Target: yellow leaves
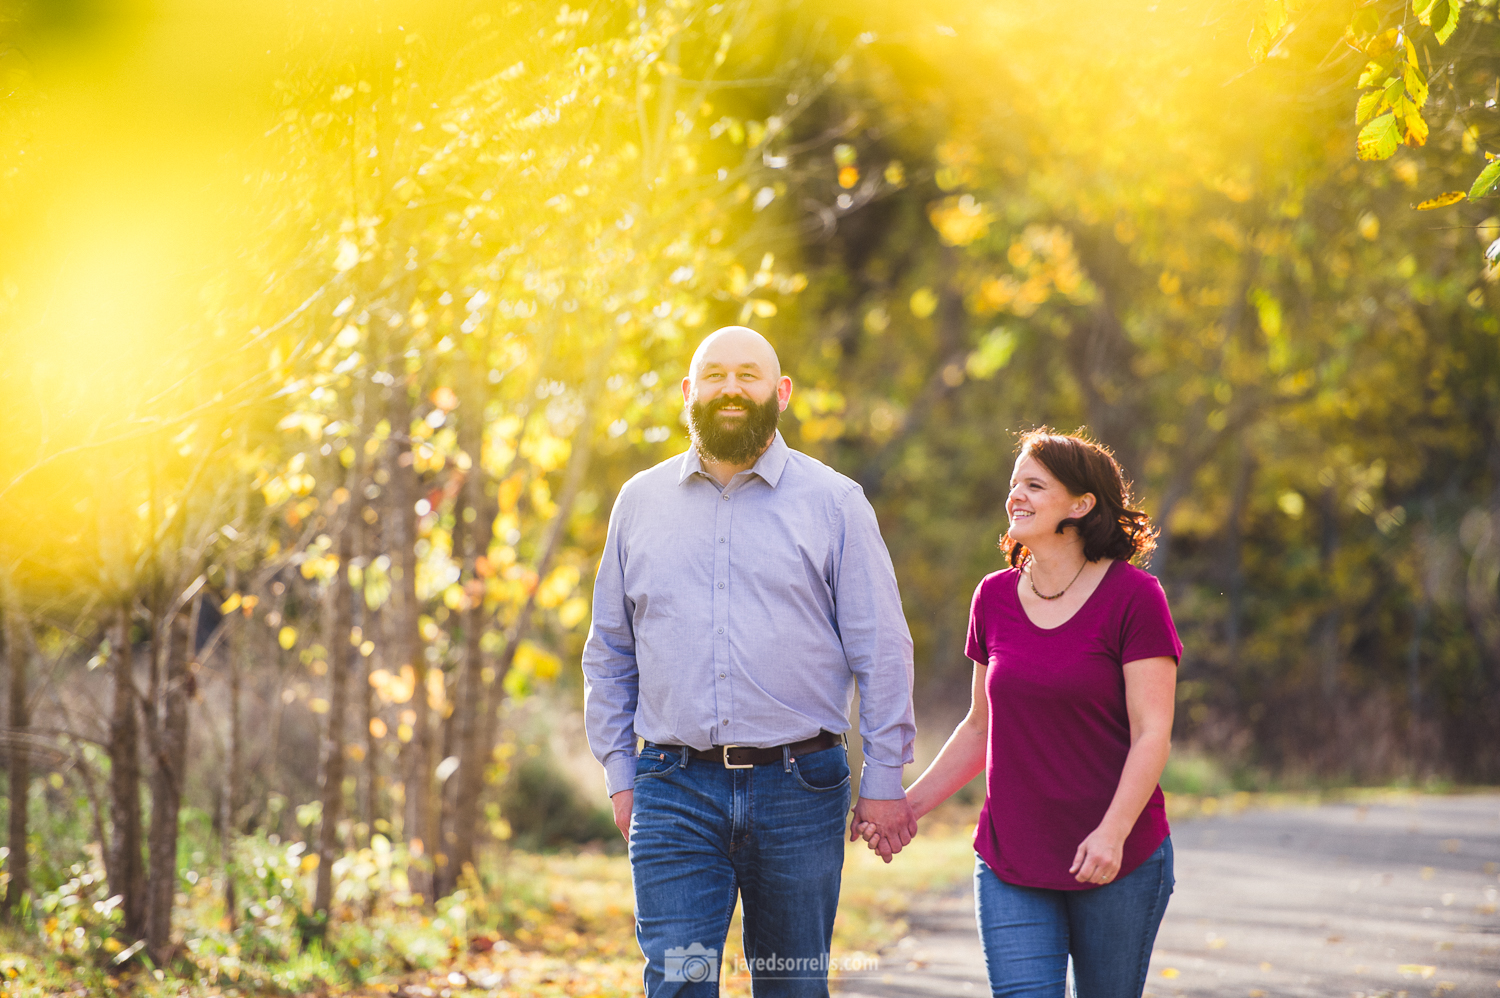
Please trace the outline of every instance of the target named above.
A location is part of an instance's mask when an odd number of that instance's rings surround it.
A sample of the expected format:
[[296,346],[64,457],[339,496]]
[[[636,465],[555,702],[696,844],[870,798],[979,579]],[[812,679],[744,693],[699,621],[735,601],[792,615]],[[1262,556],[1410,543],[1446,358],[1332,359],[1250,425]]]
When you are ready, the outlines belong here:
[[851,189],[856,186],[859,181],[860,173],[856,166],[851,165],[842,167],[839,171],[837,177],[837,181],[840,187],[844,189]]
[[1300,5],[1299,0],[1265,0],[1256,17],[1247,45],[1251,60],[1259,64],[1273,51],[1275,46],[1295,25],[1289,25],[1289,17]]
[[1425,145],[1429,132],[1429,127],[1422,115],[1409,105],[1404,119],[1405,125],[1404,141],[1407,146],[1415,148]]
[[1467,192],[1459,191],[1451,191],[1423,201],[1412,206],[1415,210],[1424,211],[1442,208],[1467,200]]
[[1357,222],[1357,228],[1360,235],[1368,241],[1373,241],[1378,238],[1380,230],[1380,220],[1373,212],[1364,212]]
[[[528,435],[521,443],[520,453],[534,464],[539,472],[548,473],[564,466],[571,455],[572,445],[570,440],[552,435],[544,430],[537,430]],[[507,508],[502,500],[502,511]]]
[[300,861],[299,868],[302,873],[308,873],[317,869],[320,864],[320,857],[315,853],[307,853],[302,856]]
[[970,194],[955,197],[949,197],[928,206],[928,218],[945,244],[952,246],[966,246],[987,234],[994,214]]
[[278,633],[278,644],[284,650],[289,650],[295,645],[298,634],[297,629],[288,625],[282,627]]
[[459,404],[459,399],[451,387],[441,386],[432,391],[429,396],[430,401],[438,408],[446,413],[455,410]]
[[578,586],[581,576],[579,571],[574,565],[560,565],[550,573],[538,588],[536,598],[536,604],[544,609],[558,607]]
[[328,700],[321,698],[311,698],[308,703],[308,707],[313,713],[321,715],[329,712],[330,705]]
[[924,319],[930,317],[936,310],[938,303],[938,298],[931,288],[925,286],[916,290],[911,296],[908,304],[911,312],[917,319]]
[[517,648],[511,667],[504,680],[504,689],[512,698],[521,699],[533,692],[537,683],[552,682],[561,672],[561,659],[532,642],[526,640]]
[[564,628],[573,629],[587,617],[590,609],[588,601],[580,596],[568,600],[558,609],[557,616],[558,621]]
[[443,711],[446,705],[446,696],[445,677],[442,669],[430,668],[426,676],[426,685],[427,701],[430,708],[437,711]]
[[1174,979],[1180,976],[1180,973],[1178,969],[1170,967],[1165,967],[1160,972],[1162,977],[1168,979]]
[[1404,976],[1414,976],[1426,979],[1433,977],[1436,972],[1437,967],[1429,965],[1401,964],[1397,969],[1400,974]]
[[333,264],[335,270],[340,273],[346,272],[358,264],[361,255],[358,245],[350,239],[345,238],[340,240],[338,252]]
[[[414,692],[416,684],[415,672],[410,663],[402,666],[396,675],[384,669],[378,669],[371,672],[367,680],[383,702],[398,704],[409,702]],[[382,732],[384,729],[384,722],[381,723]],[[382,737],[382,733],[375,736]],[[374,729],[372,721],[372,733]]]

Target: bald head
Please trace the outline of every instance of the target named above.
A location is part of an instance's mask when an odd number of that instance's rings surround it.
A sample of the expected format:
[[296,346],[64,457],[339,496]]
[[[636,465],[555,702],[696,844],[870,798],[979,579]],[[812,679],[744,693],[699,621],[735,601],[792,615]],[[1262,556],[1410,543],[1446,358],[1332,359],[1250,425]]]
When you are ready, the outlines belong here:
[[769,341],[758,332],[748,327],[735,325],[722,327],[708,335],[698,346],[691,362],[688,377],[693,380],[700,379],[706,365],[737,369],[753,365],[769,382],[775,382],[780,376],[779,358]]

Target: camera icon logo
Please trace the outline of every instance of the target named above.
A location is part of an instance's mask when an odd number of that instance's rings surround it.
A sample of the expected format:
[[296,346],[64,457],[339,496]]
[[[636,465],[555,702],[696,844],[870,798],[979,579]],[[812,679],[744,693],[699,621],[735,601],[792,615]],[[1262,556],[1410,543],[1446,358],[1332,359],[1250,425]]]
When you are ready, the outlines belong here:
[[719,954],[717,949],[707,948],[695,942],[688,946],[668,948],[665,952],[665,982],[688,982],[697,983],[717,981],[719,969]]

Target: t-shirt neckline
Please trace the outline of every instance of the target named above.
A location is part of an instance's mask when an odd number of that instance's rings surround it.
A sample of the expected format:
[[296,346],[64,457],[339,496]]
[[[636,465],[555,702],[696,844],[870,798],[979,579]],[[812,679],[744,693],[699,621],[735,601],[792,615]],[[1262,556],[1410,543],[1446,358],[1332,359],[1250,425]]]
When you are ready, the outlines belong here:
[[1027,612],[1019,592],[1019,586],[1024,576],[1024,571],[1017,567],[1015,597],[1018,609],[1025,620],[1035,630],[1042,633],[1054,633],[1060,631],[1082,615],[1089,605],[1109,580],[1117,565],[1121,564],[1121,559],[1113,559],[1106,569],[1106,573],[1081,605],[1067,618],[1053,627],[1044,627],[1036,623]]

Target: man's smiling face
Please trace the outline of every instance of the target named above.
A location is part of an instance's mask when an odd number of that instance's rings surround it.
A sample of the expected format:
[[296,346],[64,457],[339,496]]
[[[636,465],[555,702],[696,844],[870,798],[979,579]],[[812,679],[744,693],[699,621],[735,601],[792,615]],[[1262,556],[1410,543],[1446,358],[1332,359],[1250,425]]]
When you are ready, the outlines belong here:
[[732,464],[743,464],[753,461],[769,443],[790,392],[790,381],[780,375],[779,364],[773,349],[757,332],[741,327],[728,327],[708,337],[696,353],[690,378],[684,379],[684,393],[688,406],[690,433],[700,452],[711,459]]

